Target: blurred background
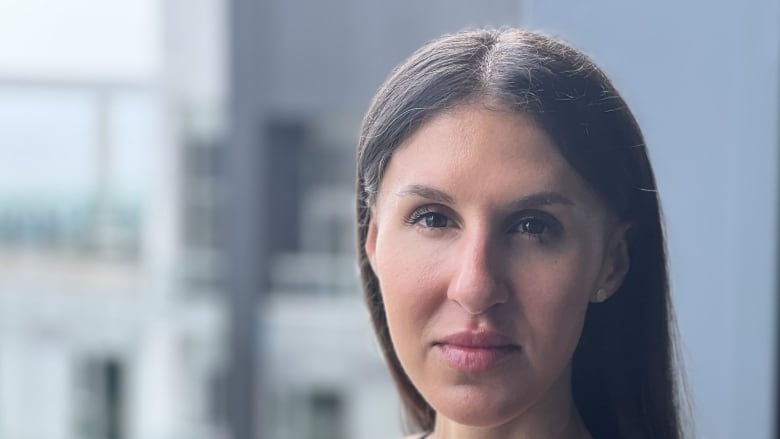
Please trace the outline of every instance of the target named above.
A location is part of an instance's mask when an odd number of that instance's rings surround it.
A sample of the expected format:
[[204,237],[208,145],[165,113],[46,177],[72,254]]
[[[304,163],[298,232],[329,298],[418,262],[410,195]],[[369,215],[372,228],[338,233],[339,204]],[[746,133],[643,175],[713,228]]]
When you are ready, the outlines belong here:
[[778,156],[780,9],[777,2],[509,0],[357,1],[269,0],[0,0],[0,439],[399,438],[403,433],[399,402],[378,353],[359,291],[353,237],[353,159],[359,123],[372,95],[391,68],[430,38],[467,27],[513,25],[545,30],[592,54],[624,94],[645,130],[660,187],[668,225],[672,283],[698,438],[775,438],[777,374]]

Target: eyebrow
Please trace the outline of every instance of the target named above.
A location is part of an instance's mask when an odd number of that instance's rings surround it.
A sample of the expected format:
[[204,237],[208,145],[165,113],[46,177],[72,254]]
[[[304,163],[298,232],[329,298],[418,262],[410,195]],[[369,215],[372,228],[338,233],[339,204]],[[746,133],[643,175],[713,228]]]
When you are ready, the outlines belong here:
[[[557,192],[551,191],[545,191],[528,195],[511,202],[510,205],[512,210],[517,210],[533,208],[558,204],[569,206],[575,206],[574,202],[565,196]],[[416,184],[405,186],[405,187],[396,194],[399,196],[418,196],[436,202],[447,204],[455,204],[453,197],[441,190],[428,186]]]
[[405,187],[396,194],[399,196],[418,196],[433,201],[446,204],[454,204],[454,199],[449,195],[443,191],[424,185],[413,184]]

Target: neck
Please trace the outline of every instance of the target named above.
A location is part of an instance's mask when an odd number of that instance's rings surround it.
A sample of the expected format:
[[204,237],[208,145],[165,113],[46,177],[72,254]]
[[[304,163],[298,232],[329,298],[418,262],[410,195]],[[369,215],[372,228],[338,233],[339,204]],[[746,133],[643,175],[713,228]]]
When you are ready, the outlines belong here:
[[433,433],[428,436],[429,439],[484,439],[503,438],[524,439],[528,438],[565,439],[592,439],[579,413],[574,404],[571,392],[570,381],[567,375],[563,382],[555,384],[544,398],[517,416],[495,426],[483,427],[475,427],[461,424],[437,412]]

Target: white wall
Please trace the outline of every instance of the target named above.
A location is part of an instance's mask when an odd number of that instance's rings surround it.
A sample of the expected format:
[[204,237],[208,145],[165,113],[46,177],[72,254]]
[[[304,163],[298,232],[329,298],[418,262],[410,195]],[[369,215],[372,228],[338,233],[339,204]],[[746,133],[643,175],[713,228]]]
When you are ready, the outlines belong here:
[[39,343],[34,345],[20,338],[8,337],[7,334],[0,336],[0,423],[0,437],[68,439],[67,433],[73,427],[72,392],[72,371],[67,350],[54,343]]
[[657,176],[668,225],[673,294],[684,346],[698,438],[769,438],[773,435],[775,349],[775,279],[777,235],[778,95],[779,12],[777,2],[711,2],[706,0],[638,2],[615,0],[578,1],[574,0],[525,0],[525,26],[551,31],[590,53],[611,76],[635,112],[645,132]]

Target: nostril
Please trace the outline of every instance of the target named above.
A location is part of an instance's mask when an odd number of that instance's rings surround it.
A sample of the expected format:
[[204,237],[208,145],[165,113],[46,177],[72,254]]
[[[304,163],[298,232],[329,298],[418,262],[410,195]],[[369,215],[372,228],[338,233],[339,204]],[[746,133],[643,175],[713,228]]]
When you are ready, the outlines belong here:
[[502,247],[500,241],[494,238],[494,230],[488,222],[471,221],[471,228],[466,227],[456,246],[449,255],[450,268],[449,273],[448,299],[456,303],[466,312],[473,315],[481,314],[495,305],[506,302],[508,298],[507,290],[502,287]]
[[467,312],[474,315],[483,313],[487,310],[498,304],[506,302],[508,295],[505,289],[501,287],[496,267],[490,265],[486,257],[463,259],[452,277],[448,293],[449,299],[457,303]]

